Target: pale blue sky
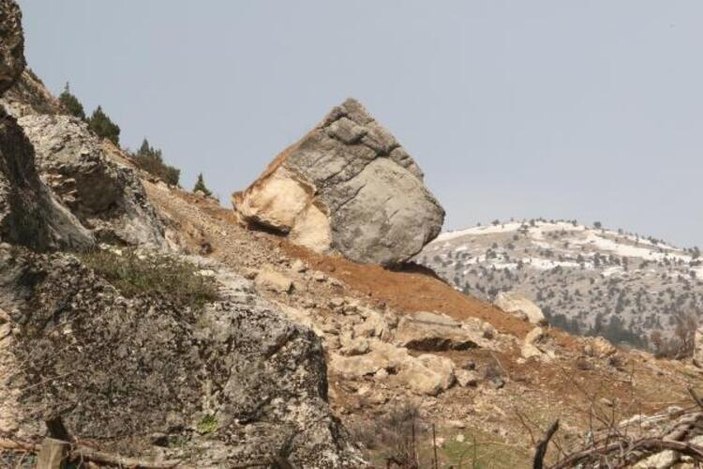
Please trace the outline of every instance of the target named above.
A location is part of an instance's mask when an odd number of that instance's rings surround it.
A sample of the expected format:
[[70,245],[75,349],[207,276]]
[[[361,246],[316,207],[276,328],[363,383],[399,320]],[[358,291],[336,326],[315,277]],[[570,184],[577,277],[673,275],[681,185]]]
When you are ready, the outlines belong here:
[[425,171],[427,183],[449,212],[445,228],[452,229],[509,217],[567,218],[652,235],[683,246],[703,245],[703,27],[703,1],[685,1],[523,1],[391,1],[143,0],[18,0],[23,8],[29,64],[56,94],[67,80],[89,111],[99,103],[121,127],[123,145],[135,148],[146,135],[169,161],[183,170],[182,184],[190,189],[198,171],[227,204],[229,192],[245,187],[275,155],[320,120],[329,109],[350,95],[356,97],[401,141]]

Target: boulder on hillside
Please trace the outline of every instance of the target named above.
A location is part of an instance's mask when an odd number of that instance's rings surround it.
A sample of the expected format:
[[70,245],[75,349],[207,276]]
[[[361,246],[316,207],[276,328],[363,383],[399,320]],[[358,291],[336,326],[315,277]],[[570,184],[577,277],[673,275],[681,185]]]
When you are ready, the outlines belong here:
[[389,265],[404,262],[416,254],[441,231],[445,212],[423,183],[423,174],[413,159],[388,131],[379,125],[357,101],[350,99],[333,109],[323,121],[299,141],[282,152],[256,181],[245,190],[232,195],[234,207],[244,221],[286,234],[291,241],[319,252],[337,252],[356,262]]
[[514,315],[535,325],[548,325],[542,309],[522,294],[515,292],[500,292],[493,303],[499,308],[506,312]]
[[165,245],[164,228],[156,213],[147,198],[142,185],[134,170],[109,158],[100,141],[79,118],[63,115],[51,115],[29,114],[17,120],[36,150],[38,169],[42,178],[60,200],[100,241],[130,244],[150,245],[160,247]]
[[402,317],[398,325],[395,335],[395,342],[400,346],[419,351],[434,351],[465,350],[482,346],[486,341],[483,336],[483,332],[478,325],[471,329],[468,324],[464,324],[447,316],[428,312],[419,312],[414,314]]

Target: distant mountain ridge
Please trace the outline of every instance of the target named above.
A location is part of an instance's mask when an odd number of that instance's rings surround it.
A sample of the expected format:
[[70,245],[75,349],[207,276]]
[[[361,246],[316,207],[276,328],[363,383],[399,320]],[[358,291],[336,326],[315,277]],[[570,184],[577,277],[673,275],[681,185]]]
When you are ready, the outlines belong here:
[[542,308],[552,324],[579,334],[602,335],[613,341],[644,347],[656,348],[651,336],[673,337],[677,324],[700,316],[703,311],[703,261],[699,248],[679,248],[654,238],[604,228],[597,221],[592,228],[573,221],[534,219],[505,222],[495,221],[490,225],[443,233],[417,256],[418,262],[430,267],[460,290],[491,302],[500,291],[518,291],[534,301]]

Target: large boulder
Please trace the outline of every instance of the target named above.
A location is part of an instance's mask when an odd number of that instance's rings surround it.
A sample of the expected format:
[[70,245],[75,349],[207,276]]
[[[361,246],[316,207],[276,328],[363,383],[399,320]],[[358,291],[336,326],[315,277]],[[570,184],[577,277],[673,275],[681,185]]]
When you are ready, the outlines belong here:
[[184,467],[249,467],[278,457],[296,467],[361,467],[339,421],[332,415],[327,399],[327,372],[322,344],[312,331],[288,321],[276,307],[257,296],[251,283],[227,271],[226,284],[217,273],[212,281],[221,282],[220,299],[200,309],[180,304],[174,299],[139,295],[127,297],[73,257],[62,253],[40,254],[0,247],[0,333],[5,325],[13,333],[0,335],[0,429],[5,437],[29,440],[45,435],[44,421],[60,416],[69,434],[82,441],[97,441],[103,450],[147,460],[180,460]]
[[322,122],[296,143],[282,152],[258,179],[244,191],[233,194],[233,203],[242,220],[287,234],[290,240],[319,252],[337,252],[356,262],[390,265],[408,260],[439,234],[444,220],[444,210],[423,183],[423,174],[413,159],[388,131],[379,125],[357,101],[350,99],[334,108]]
[[36,150],[38,169],[42,178],[60,200],[100,241],[158,246],[165,246],[164,227],[146,196],[143,186],[133,169],[111,158],[101,142],[88,128],[87,124],[74,117],[63,115],[29,114],[17,120]]

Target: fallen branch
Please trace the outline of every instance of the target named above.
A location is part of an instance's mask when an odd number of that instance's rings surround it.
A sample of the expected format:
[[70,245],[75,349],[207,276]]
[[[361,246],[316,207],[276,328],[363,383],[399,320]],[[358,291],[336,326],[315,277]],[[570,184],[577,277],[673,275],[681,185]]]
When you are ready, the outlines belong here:
[[[177,467],[180,461],[174,460],[155,462],[144,461],[139,459],[121,456],[116,454],[101,451],[81,445],[74,444],[68,456],[68,460],[81,460],[121,467],[148,469],[169,469]],[[0,439],[0,449],[15,451],[24,451],[34,453],[38,453],[42,445],[6,439]]]
[[[692,457],[695,461],[703,461],[703,447],[698,446],[690,443],[656,438],[648,438],[642,440],[636,441],[627,446],[625,453],[622,455],[624,464],[617,467],[627,467],[633,463],[646,458],[652,453],[668,450],[673,450],[685,455]],[[591,459],[607,455],[614,451],[619,451],[623,449],[623,442],[619,441],[605,446],[597,446],[575,453],[555,465],[550,469],[566,469],[574,467],[580,463],[584,463]],[[634,458],[627,458],[627,455],[633,455],[637,451],[645,452]]]
[[180,461],[176,460],[157,462],[150,462],[105,452],[82,446],[73,448],[68,459],[75,460],[84,460],[121,467],[137,468],[144,469],[168,469],[177,467]]
[[558,429],[559,427],[559,421],[558,419],[552,423],[546,432],[544,436],[538,443],[536,449],[533,466],[533,469],[543,469],[544,457],[545,457],[548,445],[551,439]]

